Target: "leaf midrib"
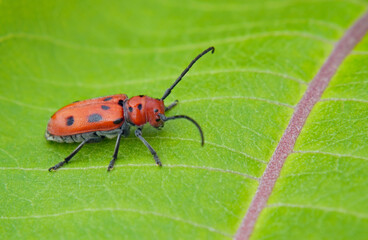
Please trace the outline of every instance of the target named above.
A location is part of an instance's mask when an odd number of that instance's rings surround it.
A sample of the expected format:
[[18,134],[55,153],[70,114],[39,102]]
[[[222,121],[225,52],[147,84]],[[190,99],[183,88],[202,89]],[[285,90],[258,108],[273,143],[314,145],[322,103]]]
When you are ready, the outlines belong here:
[[320,101],[322,94],[327,87],[330,81],[345,58],[351,53],[353,49],[360,41],[368,30],[368,11],[350,27],[339,41],[308,87],[305,93],[296,108],[286,130],[273,154],[261,179],[260,183],[246,214],[236,234],[235,239],[249,239],[252,233],[257,220],[262,210],[267,207],[267,203],[287,157],[291,154],[297,139],[312,109],[316,103]]

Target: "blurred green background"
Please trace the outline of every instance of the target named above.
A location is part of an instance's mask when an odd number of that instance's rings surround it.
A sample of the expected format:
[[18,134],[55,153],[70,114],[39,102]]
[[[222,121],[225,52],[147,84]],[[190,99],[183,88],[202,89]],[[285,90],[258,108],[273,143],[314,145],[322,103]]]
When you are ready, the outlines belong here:
[[[367,9],[367,1],[187,1],[182,3],[175,1],[0,1],[0,114],[2,121],[0,131],[0,239],[29,238],[49,238],[180,239],[230,239],[236,233],[258,186],[258,182],[290,119],[294,109],[312,79],[344,33]],[[296,146],[296,152],[289,157],[269,203],[256,225],[253,239],[278,238],[313,239],[364,239],[368,234],[367,175],[367,71],[368,42],[367,37],[347,60],[332,81],[323,98],[355,98],[360,101],[323,101],[316,106]],[[168,115],[185,114],[197,120],[203,128],[207,144],[201,149],[198,131],[187,121],[169,122],[161,132],[146,126],[143,133],[160,157],[164,167],[158,168],[144,145],[132,135],[122,141],[115,169],[109,174],[106,169],[113,153],[115,139],[87,145],[65,168],[50,174],[47,169],[63,159],[75,148],[76,144],[61,144],[46,142],[44,134],[48,120],[56,110],[73,101],[120,93],[130,96],[144,94],[159,98],[193,58],[208,46],[215,46],[217,52],[205,56],[195,65],[167,99],[167,104],[178,98],[180,104]]]

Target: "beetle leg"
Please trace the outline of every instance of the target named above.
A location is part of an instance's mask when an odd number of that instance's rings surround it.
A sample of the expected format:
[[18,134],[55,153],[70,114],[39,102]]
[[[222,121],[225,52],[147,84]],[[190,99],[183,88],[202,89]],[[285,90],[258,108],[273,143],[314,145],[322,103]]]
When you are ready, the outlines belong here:
[[170,110],[178,104],[178,100],[175,100],[174,102],[169,105],[170,106],[165,107],[165,112],[169,111]]
[[155,161],[158,166],[162,166],[161,162],[160,161],[159,157],[158,157],[156,152],[151,146],[142,136],[142,130],[139,128],[135,130],[135,134],[137,138],[138,137],[149,150],[151,153]]
[[114,166],[115,162],[117,158],[120,144],[121,137],[124,132],[124,131],[122,128],[120,132],[118,135],[115,147],[114,153],[112,159],[109,164],[107,170],[108,171],[112,170]]
[[61,167],[66,163],[68,163],[71,159],[72,158],[75,156],[84,145],[85,144],[91,141],[95,140],[97,139],[92,138],[91,139],[87,139],[82,142],[71,154],[64,159],[64,161],[59,162],[59,163],[52,167],[47,170],[50,171],[54,171]]

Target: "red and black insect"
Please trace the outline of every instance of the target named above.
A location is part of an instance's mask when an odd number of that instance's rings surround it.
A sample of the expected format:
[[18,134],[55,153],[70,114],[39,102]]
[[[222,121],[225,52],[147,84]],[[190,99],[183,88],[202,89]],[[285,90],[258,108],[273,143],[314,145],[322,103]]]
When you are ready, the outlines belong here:
[[70,161],[86,143],[97,142],[105,138],[110,138],[117,137],[114,153],[108,167],[108,172],[112,169],[117,158],[121,137],[125,137],[129,135],[130,127],[136,127],[135,134],[149,150],[158,166],[162,166],[161,162],[156,152],[142,136],[142,132],[143,126],[147,123],[156,128],[162,128],[165,122],[170,120],[182,118],[189,120],[197,127],[200,133],[203,147],[204,142],[204,138],[202,130],[198,123],[190,117],[183,115],[179,115],[168,117],[164,114],[178,104],[177,100],[168,106],[164,106],[164,99],[170,94],[172,89],[180,82],[183,77],[197,60],[210,51],[214,52],[214,47],[210,47],[197,56],[188,66],[177,79],[170,88],[167,89],[161,99],[157,99],[142,95],[129,98],[124,94],[120,94],[79,101],[70,104],[60,109],[53,115],[49,121],[45,135],[46,139],[52,141],[69,143],[78,142],[82,142],[73,152],[62,161],[49,169],[49,171],[55,170],[61,167]]

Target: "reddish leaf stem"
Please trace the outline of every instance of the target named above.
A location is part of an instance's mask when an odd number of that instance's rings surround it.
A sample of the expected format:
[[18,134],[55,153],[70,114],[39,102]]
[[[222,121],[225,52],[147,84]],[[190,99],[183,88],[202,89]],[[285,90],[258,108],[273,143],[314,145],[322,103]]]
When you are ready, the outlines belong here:
[[342,62],[365,35],[368,30],[368,11],[359,19],[353,25],[344,35],[336,45],[332,52],[317,74],[309,85],[304,95],[298,104],[288,125],[260,181],[259,186],[247,212],[236,234],[235,239],[249,239],[254,229],[255,224],[261,212],[265,207],[276,181],[278,178],[285,160],[292,151],[296,141],[303,127],[306,120],[315,104],[320,100],[321,96],[338,68]]

